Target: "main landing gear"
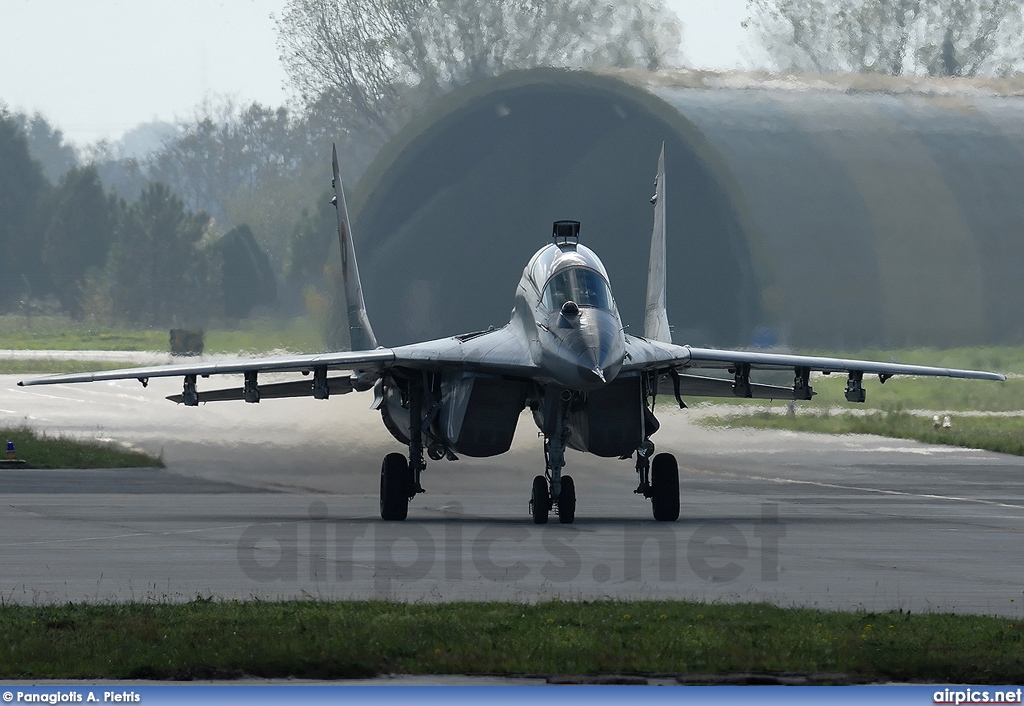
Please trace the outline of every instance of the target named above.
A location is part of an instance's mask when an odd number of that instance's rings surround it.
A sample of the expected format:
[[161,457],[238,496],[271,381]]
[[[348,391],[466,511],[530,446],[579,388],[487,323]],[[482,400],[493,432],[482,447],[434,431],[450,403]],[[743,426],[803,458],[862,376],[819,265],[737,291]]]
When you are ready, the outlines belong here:
[[679,516],[679,481],[677,461],[672,454],[662,453],[654,456],[653,461],[649,460],[655,449],[649,440],[638,449],[636,469],[639,476],[639,484],[634,492],[652,500],[653,518],[658,521],[676,521]]
[[[380,484],[380,515],[384,521],[402,521],[407,518],[409,501],[418,493],[425,492],[421,484],[421,475],[426,466],[423,441],[423,423],[410,424],[408,459],[401,453],[392,453],[385,456],[382,465]],[[423,398],[423,390],[419,384],[409,384],[409,398],[410,420],[422,420]]]
[[380,481],[380,515],[384,521],[401,521],[407,519],[409,502],[418,493],[424,492],[419,480],[423,464],[422,455],[419,459],[420,466],[418,471],[415,462],[410,463],[402,453],[390,453],[383,459]]
[[406,519],[408,512],[408,506],[411,498],[412,478],[409,465],[404,455],[397,453],[390,453],[383,459],[380,481],[380,512],[382,520],[391,521],[401,521]]

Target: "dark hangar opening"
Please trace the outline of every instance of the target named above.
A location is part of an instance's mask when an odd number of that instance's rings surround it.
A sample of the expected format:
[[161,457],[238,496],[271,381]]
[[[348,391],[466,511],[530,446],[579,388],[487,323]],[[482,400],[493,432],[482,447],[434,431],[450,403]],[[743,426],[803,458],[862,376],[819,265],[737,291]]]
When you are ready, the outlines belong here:
[[661,142],[666,141],[668,252],[668,308],[676,342],[703,345],[746,345],[764,321],[747,239],[728,193],[677,126],[667,122],[684,120],[646,104],[657,99],[614,79],[575,79],[571,73],[558,80],[536,81],[537,74],[453,93],[411,125],[387,147],[356,189],[353,215],[367,308],[380,342],[389,346],[507,323],[516,285],[530,256],[549,241],[553,220],[570,219],[582,221],[581,242],[595,250],[605,263],[624,323],[641,333],[652,218],[651,196]]

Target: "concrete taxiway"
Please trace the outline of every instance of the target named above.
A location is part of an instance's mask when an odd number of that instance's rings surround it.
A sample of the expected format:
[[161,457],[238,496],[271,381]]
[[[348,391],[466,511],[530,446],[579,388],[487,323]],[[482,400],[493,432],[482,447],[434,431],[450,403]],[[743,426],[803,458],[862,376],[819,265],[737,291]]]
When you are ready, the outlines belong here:
[[178,391],[179,381],[152,380],[147,390],[133,382],[18,389],[14,377],[0,377],[0,424],[27,422],[39,430],[123,441],[164,456],[167,470],[41,471],[7,469],[0,472],[0,590],[3,600],[24,603],[76,600],[187,600],[197,595],[244,599],[252,597],[385,598],[403,600],[594,598],[675,598],[728,601],[747,600],[833,609],[948,611],[1021,616],[1024,591],[1019,559],[1024,527],[1024,458],[864,436],[831,437],[781,432],[712,431],[694,425],[689,412],[665,411],[656,444],[681,459],[682,514],[678,523],[654,523],[648,502],[635,495],[632,463],[570,454],[567,471],[575,478],[579,497],[576,524],[534,526],[526,513],[530,481],[542,468],[541,446],[531,420],[524,415],[511,453],[495,458],[430,463],[423,481],[429,492],[415,498],[406,523],[381,523],[377,518],[377,485],[381,456],[398,448],[369,407],[368,394],[326,400],[274,400],[255,405],[228,402],[186,409],[161,399]]

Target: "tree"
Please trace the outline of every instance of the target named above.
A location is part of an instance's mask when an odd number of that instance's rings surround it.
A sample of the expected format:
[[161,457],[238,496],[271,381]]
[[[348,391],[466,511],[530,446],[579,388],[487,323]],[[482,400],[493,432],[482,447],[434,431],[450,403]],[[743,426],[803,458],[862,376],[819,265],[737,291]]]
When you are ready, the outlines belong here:
[[203,242],[211,219],[206,214],[187,211],[181,199],[174,195],[166,185],[152,183],[143,192],[137,202],[129,206],[123,203],[113,245],[106,270],[112,312],[115,317],[132,323],[155,326],[201,326],[219,304],[220,285],[215,261]]
[[30,153],[42,165],[45,177],[54,184],[71,168],[78,165],[78,154],[73,146],[65,143],[62,131],[52,126],[38,111],[31,118],[23,114],[15,115],[16,119],[27,137]]
[[214,246],[222,259],[222,284],[224,311],[225,315],[232,318],[246,318],[255,306],[272,304],[276,296],[276,285],[273,271],[266,254],[261,250],[247,225],[241,225],[232,229],[219,239]]
[[327,97],[355,128],[372,130],[383,141],[400,127],[405,114],[453,87],[509,70],[540,66],[577,67],[644,66],[654,70],[674,55],[680,42],[681,25],[662,0],[406,0],[291,0],[277,25],[281,58],[292,83],[307,104]]
[[287,237],[295,221],[329,175],[330,140],[322,141],[323,130],[307,131],[308,120],[297,118],[286,108],[271,108],[254,103],[241,109],[228,103],[218,110],[208,109],[196,122],[179,126],[179,136],[170,141],[146,162],[145,173],[149,179],[167,184],[182,197],[188,209],[206,211],[224,228],[248,223],[256,239],[279,275],[284,269],[288,246]]
[[78,317],[81,313],[79,298],[86,275],[93,268],[101,268],[105,263],[113,235],[114,218],[111,212],[117,205],[105,193],[95,168],[71,168],[61,179],[59,185],[48,200],[49,222],[44,232],[41,258],[49,276],[55,293],[66,313]]
[[747,0],[750,16],[744,24],[756,31],[779,68],[831,72],[946,75],[993,75],[1007,73],[1020,55],[1023,1],[1018,0],[832,0]]
[[323,279],[325,267],[332,247],[338,248],[336,211],[331,199],[334,193],[324,192],[313,211],[305,208],[292,229],[286,277],[288,281],[301,285],[320,283]]
[[0,272],[0,306],[11,306],[30,288],[39,286],[43,277],[40,256],[40,242],[38,226],[33,217],[36,204],[49,187],[38,162],[31,157],[27,138],[16,119],[0,105]]

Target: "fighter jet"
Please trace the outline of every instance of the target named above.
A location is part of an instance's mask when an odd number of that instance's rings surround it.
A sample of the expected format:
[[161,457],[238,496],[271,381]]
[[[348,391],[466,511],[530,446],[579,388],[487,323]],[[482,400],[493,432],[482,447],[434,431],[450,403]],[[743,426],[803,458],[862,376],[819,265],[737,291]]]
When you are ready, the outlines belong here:
[[[568,220],[554,222],[551,242],[537,251],[527,264],[517,288],[510,321],[504,327],[392,348],[379,347],[366,312],[336,152],[332,159],[336,211],[352,351],[147,367],[79,374],[56,375],[20,382],[19,386],[138,378],[144,387],[154,377],[183,376],[183,392],[167,399],[192,407],[204,402],[299,397],[327,400],[334,395],[373,390],[373,408],[380,411],[384,425],[406,452],[385,455],[380,474],[380,517],[388,522],[407,519],[410,500],[423,491],[426,456],[435,461],[498,455],[509,450],[522,411],[528,407],[543,438],[544,473],[534,477],[528,506],[534,523],[545,524],[553,512],[561,523],[573,523],[576,509],[575,480],[564,472],[567,447],[608,458],[634,459],[638,482],[635,493],[651,500],[655,520],[676,521],[680,511],[678,466],[672,453],[656,454],[651,438],[660,428],[653,407],[658,392],[670,393],[681,407],[687,395],[803,400],[812,398],[811,373],[847,373],[846,400],[864,403],[863,376],[876,374],[882,383],[896,374],[1001,380],[1005,376],[989,372],[738,350],[721,350],[673,344],[666,308],[666,241],[664,149],[662,145],[653,195],[654,213],[643,335],[629,334],[620,319],[606,269],[597,255],[580,242],[580,222]],[[214,375],[242,375],[241,388],[199,391],[196,380]],[[792,387],[751,382],[752,370],[791,371]],[[292,373],[304,376],[293,381],[259,384],[263,373]],[[696,375],[702,368],[718,374]]]

